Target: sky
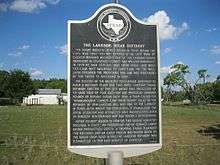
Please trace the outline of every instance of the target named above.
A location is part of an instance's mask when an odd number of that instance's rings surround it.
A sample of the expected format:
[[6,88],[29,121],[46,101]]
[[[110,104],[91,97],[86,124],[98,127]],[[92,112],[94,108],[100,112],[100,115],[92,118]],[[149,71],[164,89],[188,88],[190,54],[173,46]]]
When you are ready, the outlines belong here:
[[[67,20],[78,20],[85,19],[93,15],[96,10],[103,5],[114,2],[110,0],[0,0],[0,68],[5,70],[20,69],[30,72],[33,79],[66,78],[67,58],[66,50],[67,36]],[[197,80],[197,71],[204,68],[208,70],[210,76],[209,80],[213,82],[220,73],[220,0],[187,0],[183,1],[171,0],[120,0],[120,4],[124,5],[139,19],[151,23],[158,23],[160,27],[160,43],[161,73],[163,77],[171,71],[170,66],[177,63],[182,63],[188,65],[191,70],[191,81]]]

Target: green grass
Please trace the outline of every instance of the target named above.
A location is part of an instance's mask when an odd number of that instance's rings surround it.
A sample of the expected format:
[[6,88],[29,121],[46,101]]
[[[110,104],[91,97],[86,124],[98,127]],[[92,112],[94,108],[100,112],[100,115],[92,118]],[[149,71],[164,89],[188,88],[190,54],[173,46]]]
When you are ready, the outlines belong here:
[[[83,165],[104,165],[104,161],[101,159],[91,158],[78,155],[71,153],[66,149],[66,107],[62,106],[34,106],[22,107],[10,106],[8,107],[0,107],[0,165],[8,164],[29,165]],[[170,165],[220,165],[220,128],[213,129],[215,125],[220,124],[220,106],[208,105],[210,106],[165,106],[162,108],[163,118],[163,148],[160,150],[150,154],[137,157],[127,158],[124,162],[125,165],[155,165],[159,164]],[[210,136],[205,136],[197,131],[204,130],[206,127],[211,129]],[[214,136],[212,131],[217,131],[217,132]]]

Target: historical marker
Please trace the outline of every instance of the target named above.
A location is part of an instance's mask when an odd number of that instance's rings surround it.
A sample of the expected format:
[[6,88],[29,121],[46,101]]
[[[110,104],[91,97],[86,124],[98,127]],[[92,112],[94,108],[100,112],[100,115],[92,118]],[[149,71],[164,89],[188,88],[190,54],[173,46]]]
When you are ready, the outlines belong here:
[[68,45],[69,57],[68,68],[68,91],[69,95],[68,110],[68,148],[73,152],[94,157],[106,158],[109,152],[116,151],[121,151],[127,157],[145,154],[161,148],[161,119],[159,63],[159,51],[157,26],[144,23],[136,19],[128,9],[121,5],[115,4],[109,4],[102,7],[89,19],[80,21],[70,20],[68,23]]

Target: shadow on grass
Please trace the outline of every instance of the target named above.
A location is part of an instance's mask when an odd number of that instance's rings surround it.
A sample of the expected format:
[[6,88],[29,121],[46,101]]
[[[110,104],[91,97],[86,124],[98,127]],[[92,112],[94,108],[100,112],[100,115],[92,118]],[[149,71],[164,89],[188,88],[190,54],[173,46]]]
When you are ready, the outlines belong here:
[[199,133],[204,136],[209,136],[218,140],[220,140],[220,124],[215,124],[217,125],[212,125],[207,127],[203,126],[203,128],[197,131]]

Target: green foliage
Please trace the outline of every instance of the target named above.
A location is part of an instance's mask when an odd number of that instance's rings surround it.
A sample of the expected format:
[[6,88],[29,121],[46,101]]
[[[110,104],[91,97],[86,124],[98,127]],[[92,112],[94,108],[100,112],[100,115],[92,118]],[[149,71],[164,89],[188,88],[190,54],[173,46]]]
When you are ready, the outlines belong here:
[[[22,101],[23,97],[30,95],[33,91],[33,86],[32,81],[28,72],[25,72],[21,70],[13,70],[9,72],[5,71],[0,71],[0,98],[10,98],[10,100],[12,100],[20,102]],[[4,103],[9,101],[4,99]]]
[[171,99],[173,96],[171,89],[171,87],[178,86],[180,86],[185,92],[186,98],[193,102],[193,98],[192,96],[193,92],[192,88],[193,89],[187,81],[185,77],[186,74],[189,73],[190,73],[189,67],[188,65],[180,64],[176,64],[171,67],[172,72],[167,75],[164,79],[164,85],[167,85],[167,94],[166,101],[168,101],[170,97]]
[[188,73],[190,73],[189,66],[184,64],[176,64],[172,66],[171,69],[172,70],[171,75],[173,75],[173,78],[174,76],[176,80],[175,85],[178,85],[184,88],[187,84],[187,82],[185,78],[185,75]]
[[178,78],[175,74],[171,73],[167,75],[164,79],[164,85],[170,86],[168,87],[175,86],[177,83],[178,85],[179,80],[180,82],[179,76]]
[[[164,83],[167,87],[167,89],[163,96],[164,96],[165,100],[167,101],[171,100],[172,101],[180,101],[186,99],[190,100],[192,104],[205,103],[210,103],[214,101],[215,100],[220,100],[220,84],[218,80],[214,83],[206,83],[206,78],[208,78],[209,77],[207,69],[201,69],[197,72],[199,77],[198,81],[194,84],[190,84],[188,80],[185,77],[186,74],[191,72],[188,66],[183,64],[176,64],[171,67],[172,72],[167,75],[164,79]],[[181,87],[182,91],[180,91],[180,93],[176,91],[172,91],[171,87]],[[197,82],[202,79],[203,80],[203,84],[197,84]],[[185,94],[185,98],[183,97]]]
[[195,95],[195,99],[196,103],[209,103],[213,102],[214,98],[214,88],[213,83],[208,83],[204,84],[199,84],[195,86],[196,88],[195,93],[196,91]]
[[177,102],[183,101],[185,98],[185,92],[183,91],[175,91],[172,95],[172,101]]
[[66,94],[67,90],[67,81],[64,79],[51,79],[48,81],[47,88],[57,89],[61,89],[63,93],[64,91]]
[[216,81],[213,85],[213,88],[214,92],[213,97],[214,101],[220,101],[220,81]]
[[23,98],[36,92],[37,89],[43,89],[47,88],[56,89],[61,89],[63,93],[64,91],[66,94],[67,90],[67,81],[64,79],[60,79],[40,80],[32,80],[29,73],[21,70],[14,70],[7,72],[9,71],[0,70],[0,96],[1,100],[0,101],[0,105],[7,104],[11,103],[13,101],[14,103],[21,102]]
[[7,88],[7,82],[9,75],[10,74],[6,71],[2,70],[0,70],[0,98],[2,98],[6,97],[6,92],[5,92]]
[[8,98],[0,98],[0,106],[11,105],[13,105],[14,104],[12,99]]
[[29,95],[33,93],[33,86],[31,78],[29,73],[21,70],[11,70],[8,77],[6,84],[7,82],[7,89],[5,90],[6,96],[7,96],[12,99],[16,99],[21,102],[23,98],[24,97]]
[[178,85],[184,88],[187,84],[187,82],[185,78],[185,75],[188,73],[190,73],[189,68],[187,65],[181,64],[176,64],[171,67],[172,72],[167,75],[164,79],[164,85],[170,86],[174,86]]
[[190,73],[189,66],[184,64],[175,64],[170,68],[174,71],[171,72],[173,73],[184,76],[186,73]]
[[199,76],[199,80],[202,79],[204,84],[205,82],[206,84],[206,78],[207,78],[211,75],[208,75],[208,70],[206,69],[201,69],[197,72]]
[[33,80],[33,83],[35,91],[38,89],[43,89],[47,88],[52,89],[61,89],[63,93],[66,93],[67,91],[67,81],[64,79],[52,79],[48,80]]
[[35,91],[35,93],[37,89],[44,89],[45,88],[47,83],[46,80],[32,80]]

